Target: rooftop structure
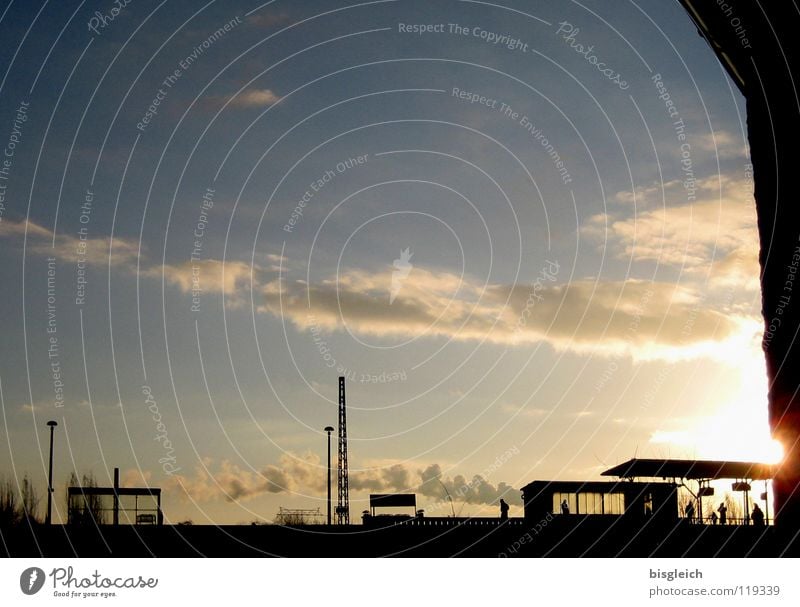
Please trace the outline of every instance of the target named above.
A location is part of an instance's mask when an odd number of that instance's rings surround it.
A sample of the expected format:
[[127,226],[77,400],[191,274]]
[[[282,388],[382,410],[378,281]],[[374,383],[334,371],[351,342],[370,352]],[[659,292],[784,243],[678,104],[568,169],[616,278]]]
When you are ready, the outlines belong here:
[[634,458],[602,472],[602,476],[612,476],[620,478],[650,478],[700,480],[738,479],[751,480],[768,480],[774,478],[776,466],[761,463],[711,460],[651,459],[638,459]]

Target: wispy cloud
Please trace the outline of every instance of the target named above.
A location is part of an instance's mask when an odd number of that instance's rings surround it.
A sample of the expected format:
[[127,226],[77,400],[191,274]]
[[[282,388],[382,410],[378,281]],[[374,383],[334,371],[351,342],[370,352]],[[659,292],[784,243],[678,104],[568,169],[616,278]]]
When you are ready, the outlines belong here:
[[56,257],[66,261],[75,262],[82,258],[90,266],[127,266],[134,267],[139,254],[139,247],[137,241],[120,237],[115,237],[112,244],[111,238],[106,236],[87,237],[83,241],[77,236],[60,233],[53,237],[53,231],[32,221],[4,219],[0,224],[0,238],[15,239],[21,247],[20,237],[27,231],[28,240],[27,253],[36,255]]
[[739,158],[746,159],[748,155],[747,141],[743,139],[741,135],[737,136],[729,131],[717,129],[704,135],[691,138],[692,147],[717,154],[721,158]]
[[236,107],[265,107],[274,104],[282,98],[270,89],[253,89],[240,93],[232,98],[230,105]]
[[255,274],[257,281],[262,272],[260,266],[252,266],[242,261],[234,260],[223,261],[214,259],[195,261],[188,260],[179,264],[166,264],[162,266],[151,266],[142,272],[145,277],[160,278],[162,274],[167,283],[176,286],[184,293],[189,293],[194,290],[204,293],[225,294],[228,307],[239,307],[247,301],[246,295],[249,291],[251,273]]
[[314,327],[330,331],[348,329],[360,334],[403,337],[422,336],[463,341],[482,340],[508,345],[547,342],[556,349],[610,356],[630,355],[638,359],[676,359],[706,356],[718,349],[721,342],[738,337],[747,321],[710,308],[699,294],[691,289],[667,282],[578,280],[567,284],[549,284],[537,289],[531,306],[531,285],[484,285],[460,276],[418,267],[408,280],[398,298],[390,305],[385,295],[391,287],[385,272],[341,271],[338,282],[334,277],[307,286],[304,282],[271,281],[262,286],[259,311],[272,314],[292,323],[301,331]]
[[[238,260],[225,261],[213,259],[162,264],[149,258],[144,251],[140,255],[138,243],[134,240],[117,237],[112,240],[107,237],[88,237],[83,240],[76,236],[60,234],[53,238],[53,232],[49,229],[30,221],[27,224],[28,243],[27,253],[39,256],[52,256],[65,261],[74,263],[81,259],[88,265],[106,267],[110,264],[117,270],[134,274],[138,271],[141,277],[160,280],[163,276],[167,284],[177,287],[181,292],[189,293],[198,288],[203,293],[227,294],[226,303],[233,308],[245,303],[252,273],[257,284],[261,284],[273,276],[278,269],[277,264],[287,261],[279,255],[271,254],[264,258],[269,267],[265,269],[259,264],[252,265]],[[16,239],[21,247],[21,238],[25,233],[26,221],[3,220],[0,224],[0,238]]]
[[228,109],[266,108],[281,100],[282,97],[270,89],[266,88],[259,89],[255,88],[240,92],[236,94],[220,95],[209,95],[204,97],[200,103],[200,108],[206,111],[211,111],[215,112],[224,106]]
[[[692,288],[668,282],[578,280],[561,284],[548,282],[537,286],[522,284],[487,284],[453,273],[416,266],[394,301],[390,300],[392,271],[388,268],[373,271],[350,269],[308,285],[303,281],[289,281],[275,277],[279,263],[285,267],[290,261],[274,254],[253,265],[236,259],[160,264],[138,256],[138,244],[123,238],[114,238],[111,262],[116,268],[135,273],[138,264],[142,277],[162,278],[186,294],[198,288],[205,293],[225,293],[228,307],[249,306],[251,280],[255,290],[253,299],[258,312],[286,320],[302,332],[312,327],[328,332],[350,330],[357,334],[387,337],[421,337],[462,341],[484,341],[511,346],[545,342],[558,350],[605,356],[630,356],[638,360],[675,360],[718,355],[723,344],[731,346],[753,331],[753,318],[732,314],[730,310],[714,309]],[[747,284],[752,278],[749,224],[731,212],[723,229],[718,226],[722,216],[710,210],[710,203],[697,203],[687,219],[684,207],[662,211],[678,213],[669,220],[644,213],[634,227],[627,219],[612,224],[612,246],[624,247],[632,229],[650,234],[635,251],[640,257],[682,262],[674,241],[690,221],[696,234],[697,266],[690,266],[688,271],[699,271],[700,258],[715,246],[723,253],[711,276],[720,284]],[[80,241],[73,236],[57,235],[55,249],[51,248],[52,232],[34,223],[28,223],[30,252],[75,259]],[[87,263],[108,265],[109,238],[100,237],[84,241]],[[0,236],[17,237],[25,231],[21,222],[3,221]],[[652,233],[678,229],[677,233],[657,244]]]
[[[592,216],[582,225],[582,233],[598,242],[618,258],[653,262],[679,268],[696,275],[707,275],[713,286],[737,285],[750,290],[758,289],[758,277],[756,216],[751,183],[745,180],[723,177],[696,183],[696,201],[686,202],[687,193],[684,182],[676,181],[637,189],[636,203],[643,209],[633,216],[627,211],[619,213],[612,211]],[[615,198],[620,202],[633,203],[632,192],[619,192]]]

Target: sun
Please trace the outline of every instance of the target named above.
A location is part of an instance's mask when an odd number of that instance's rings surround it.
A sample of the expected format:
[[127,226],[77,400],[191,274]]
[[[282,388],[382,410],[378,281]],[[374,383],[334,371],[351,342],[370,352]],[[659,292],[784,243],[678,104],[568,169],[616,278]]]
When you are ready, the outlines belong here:
[[711,416],[699,420],[692,433],[698,441],[697,447],[699,455],[712,459],[751,461],[774,464],[779,462],[785,457],[782,444],[771,437],[767,414],[768,410],[768,384],[765,360],[760,348],[760,333],[755,336],[751,336],[748,343],[726,353],[726,362],[736,367],[739,384],[733,398],[718,404]]
[[765,360],[760,348],[760,326],[755,330],[751,323],[730,341],[717,345],[718,351],[712,354],[713,358],[736,371],[733,375],[738,383],[728,394],[733,394],[717,403],[708,403],[704,413],[698,414],[693,421],[683,428],[656,431],[651,438],[652,443],[671,445],[684,452],[692,453],[693,458],[733,461],[750,461],[772,464],[780,463],[784,457],[784,449],[781,443],[772,438],[768,422],[768,386]]

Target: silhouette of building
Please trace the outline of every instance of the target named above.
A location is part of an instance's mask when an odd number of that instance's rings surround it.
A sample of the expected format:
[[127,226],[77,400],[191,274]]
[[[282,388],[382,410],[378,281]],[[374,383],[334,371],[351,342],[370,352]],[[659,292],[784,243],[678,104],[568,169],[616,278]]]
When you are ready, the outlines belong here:
[[764,491],[761,496],[766,508],[770,502],[768,481],[776,477],[778,466],[754,462],[707,460],[653,459],[632,459],[601,473],[605,476],[613,476],[632,480],[638,478],[669,478],[685,487],[685,481],[692,481],[697,485],[692,497],[698,501],[696,511],[699,522],[707,522],[704,517],[703,499],[714,497],[714,489],[711,485],[711,481],[732,480],[731,491],[742,494],[743,516],[739,522],[749,525],[752,482],[757,481],[764,481]]
[[[671,482],[633,482],[625,480],[616,482],[604,481],[533,481],[521,489],[524,506],[524,518],[529,522],[534,523],[554,515],[573,517],[600,516],[618,516],[630,519],[654,519],[674,524],[678,516],[678,484]],[[565,500],[568,506],[565,510],[562,505]],[[566,510],[569,514],[563,514]]]
[[[424,512],[416,510],[416,494],[411,493],[407,494],[370,494],[370,510],[362,512],[362,523],[369,526],[393,524],[409,520],[417,516],[422,517]],[[377,508],[411,508],[411,514],[391,513],[377,513]]]
[[775,466],[758,463],[703,460],[652,459],[633,459],[603,472],[603,476],[618,477],[618,481],[535,481],[522,488],[525,520],[532,523],[554,515],[577,517],[617,516],[633,522],[653,524],[675,525],[682,514],[679,505],[679,488],[687,487],[686,481],[697,483],[692,492],[690,512],[696,513],[698,523],[712,522],[704,518],[703,498],[713,498],[714,488],[710,486],[712,481],[732,480],[731,491],[743,493],[743,516],[738,522],[749,525],[749,512],[751,481],[765,481],[765,490],[761,497],[768,503],[768,481],[775,476]]
[[796,209],[797,185],[793,179],[786,179],[795,169],[793,158],[797,147],[796,134],[800,128],[800,107],[797,103],[797,58],[800,54],[800,39],[796,34],[799,16],[794,2],[759,2],[755,0],[737,0],[726,3],[679,0],[708,44],[746,99],[748,140],[751,163],[748,167],[752,176],[760,244],[759,260],[764,330],[763,347],[768,378],[769,419],[773,435],[785,448],[785,460],[774,476],[774,505],[776,522],[788,537],[800,538],[800,397],[800,375],[796,371],[800,362],[800,350],[796,337],[800,324],[800,309],[791,293],[791,280],[787,294],[786,267],[797,251]]
[[[105,515],[111,512],[111,525],[120,525],[120,514],[122,513],[129,523],[140,525],[163,525],[163,517],[161,506],[161,489],[145,487],[128,488],[119,486],[119,469],[114,468],[114,487],[80,486],[71,486],[67,488],[67,520],[69,524],[88,524],[97,525],[110,523]],[[110,498],[112,504],[108,505],[108,499],[103,498]],[[140,503],[140,497],[145,499]]]

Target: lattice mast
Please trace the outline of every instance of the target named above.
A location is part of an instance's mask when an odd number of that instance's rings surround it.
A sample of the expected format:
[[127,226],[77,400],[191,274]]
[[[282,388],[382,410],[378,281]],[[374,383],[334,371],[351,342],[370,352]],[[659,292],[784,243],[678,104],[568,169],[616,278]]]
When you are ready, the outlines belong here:
[[338,498],[336,512],[336,522],[340,525],[350,523],[349,510],[349,482],[348,473],[346,415],[345,377],[339,376],[339,412],[338,435]]

